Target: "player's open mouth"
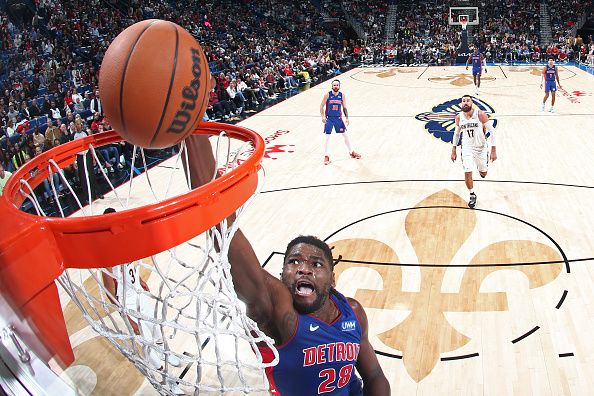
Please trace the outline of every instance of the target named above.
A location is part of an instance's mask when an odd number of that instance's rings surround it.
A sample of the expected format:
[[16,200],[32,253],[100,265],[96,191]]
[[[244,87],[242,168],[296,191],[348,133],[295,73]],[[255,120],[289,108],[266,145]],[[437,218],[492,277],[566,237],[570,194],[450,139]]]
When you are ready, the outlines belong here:
[[315,291],[315,287],[314,286],[311,282],[303,280],[297,282],[296,287],[296,294],[302,296],[308,296],[312,295]]

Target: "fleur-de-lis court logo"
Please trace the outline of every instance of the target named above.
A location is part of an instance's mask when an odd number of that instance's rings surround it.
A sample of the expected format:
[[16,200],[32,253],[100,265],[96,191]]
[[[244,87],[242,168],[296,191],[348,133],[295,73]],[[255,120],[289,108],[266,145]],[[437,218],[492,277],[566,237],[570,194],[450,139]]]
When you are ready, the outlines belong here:
[[[365,267],[377,272],[382,278],[383,286],[379,291],[357,287],[354,297],[366,308],[409,311],[408,316],[392,328],[378,335],[379,340],[388,347],[401,352],[404,365],[411,378],[418,383],[427,377],[438,363],[442,353],[453,352],[467,344],[471,339],[451,325],[444,314],[450,312],[482,312],[505,311],[509,309],[507,294],[503,292],[481,292],[481,286],[486,277],[495,272],[503,270],[513,270],[522,272],[528,280],[530,289],[539,288],[555,280],[563,269],[560,252],[545,244],[531,240],[499,240],[477,249],[469,263],[453,263],[453,258],[475,230],[477,222],[477,212],[466,208],[466,202],[459,196],[447,190],[442,190],[424,199],[407,213],[404,226],[407,236],[418,259],[418,268],[420,272],[420,285],[415,292],[402,290],[403,278],[401,263],[397,254],[391,247],[382,242],[371,239],[346,239],[329,242],[336,257],[343,256],[335,268],[336,279],[340,282],[340,276],[349,269]],[[465,269],[457,292],[443,292],[444,278],[450,266],[464,264]],[[550,265],[523,265],[528,257],[530,262],[546,262]]]
[[368,71],[363,73],[366,74],[372,74],[380,78],[387,78],[392,77],[398,74],[398,73],[403,74],[407,74],[416,73],[419,71],[415,68],[399,68],[395,67],[386,70],[374,71]]
[[[424,112],[414,116],[417,120],[425,122],[425,130],[437,138],[447,143],[452,143],[453,136],[455,128],[455,118],[458,113],[462,111],[460,107],[461,98],[450,100],[433,107],[431,112]],[[478,109],[484,111],[493,121],[493,126],[497,127],[497,120],[492,118],[495,112],[493,107],[483,100],[473,97],[473,102]]]
[[[540,66],[517,66],[511,67],[507,70],[514,73],[530,73],[531,75],[538,76],[542,76],[543,68],[546,66],[544,65]],[[562,74],[566,72],[566,70],[558,65],[557,69],[560,74]]]
[[[434,77],[428,78],[429,81],[436,82],[446,82],[452,85],[459,87],[463,87],[468,86],[474,84],[472,74],[468,73],[459,73],[452,75],[448,75],[445,77]],[[481,77],[481,82],[493,81],[497,78],[487,75],[483,74]]]

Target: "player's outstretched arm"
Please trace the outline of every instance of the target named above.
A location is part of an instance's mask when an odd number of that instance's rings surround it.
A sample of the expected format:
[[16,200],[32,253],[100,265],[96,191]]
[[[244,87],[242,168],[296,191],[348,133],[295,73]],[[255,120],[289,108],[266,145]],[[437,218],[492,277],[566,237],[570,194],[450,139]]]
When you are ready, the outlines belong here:
[[[229,252],[229,258],[234,286],[239,298],[246,303],[248,315],[259,325],[264,332],[278,341],[286,338],[284,334],[295,329],[291,327],[291,319],[285,316],[292,313],[296,317],[296,313],[292,304],[292,298],[288,290],[281,281],[271,275],[261,267],[253,248],[242,232],[238,229],[230,245]],[[186,139],[192,188],[202,185],[212,180],[216,163],[208,137],[203,135],[192,135]],[[233,221],[235,216],[231,216],[228,220]],[[289,330],[284,328],[289,326]]]
[[368,322],[366,314],[362,306],[355,299],[347,298],[358,319],[362,332],[360,346],[360,350],[356,367],[363,380],[363,387],[364,395],[369,396],[379,396],[390,395],[390,385],[380,365],[374,350],[368,338]]

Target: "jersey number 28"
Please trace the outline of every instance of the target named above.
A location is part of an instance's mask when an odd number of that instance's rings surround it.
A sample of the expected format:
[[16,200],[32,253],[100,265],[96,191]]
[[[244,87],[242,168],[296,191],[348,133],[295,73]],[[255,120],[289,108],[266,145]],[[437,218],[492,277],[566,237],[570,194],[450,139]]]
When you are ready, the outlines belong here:
[[[348,384],[353,370],[353,364],[349,364],[342,367],[339,371],[338,377],[338,381],[336,381],[336,370],[332,368],[321,370],[319,374],[319,377],[324,379],[318,388],[318,394],[331,392],[337,387],[342,388]],[[333,384],[336,382],[336,385]]]

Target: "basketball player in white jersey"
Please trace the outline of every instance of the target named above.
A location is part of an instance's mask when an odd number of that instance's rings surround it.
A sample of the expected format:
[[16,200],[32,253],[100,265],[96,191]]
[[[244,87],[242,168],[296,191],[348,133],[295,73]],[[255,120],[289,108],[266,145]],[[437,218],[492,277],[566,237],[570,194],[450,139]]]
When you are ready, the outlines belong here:
[[495,137],[493,123],[484,111],[480,110],[474,106],[470,95],[463,95],[461,103],[462,112],[455,117],[456,127],[452,143],[451,161],[456,161],[457,157],[457,145],[462,135],[461,148],[461,157],[465,175],[465,183],[470,193],[470,197],[468,205],[471,209],[476,206],[477,197],[473,188],[473,179],[472,175],[474,164],[478,169],[479,173],[482,178],[486,177],[488,168],[489,156],[486,134],[488,132],[491,138],[491,147],[490,160],[494,162],[497,158]]
[[[108,293],[108,297],[113,302],[122,306],[128,310],[137,312],[146,317],[154,317],[154,305],[150,297],[143,293],[143,290],[148,292],[149,288],[145,281],[140,278],[138,270],[138,263],[132,262],[106,269],[112,274],[102,273],[102,279]],[[150,321],[142,320],[136,317],[128,316],[128,322],[135,334],[141,335],[148,341],[154,342],[160,350],[163,343],[163,336],[159,326]],[[144,347],[144,352],[153,368],[158,370],[163,368],[163,362],[166,358],[170,365],[177,367],[181,364],[180,359],[171,354],[165,355],[154,348]],[[170,383],[169,387],[172,392],[176,394],[184,394],[175,383]],[[114,208],[106,208],[104,214],[116,212]],[[113,300],[112,296],[116,298],[117,302]]]

